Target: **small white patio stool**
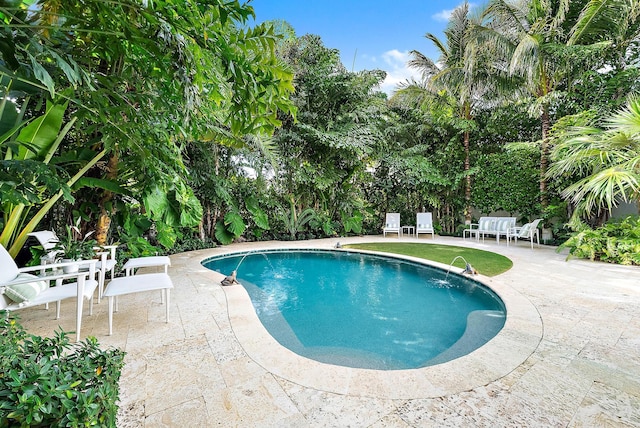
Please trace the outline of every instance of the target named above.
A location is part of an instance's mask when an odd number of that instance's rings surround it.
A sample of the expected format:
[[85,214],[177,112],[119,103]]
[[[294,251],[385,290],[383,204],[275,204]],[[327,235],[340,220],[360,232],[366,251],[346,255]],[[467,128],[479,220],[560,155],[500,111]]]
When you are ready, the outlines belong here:
[[134,274],[136,269],[144,267],[164,266],[164,271],[166,274],[171,263],[169,256],[151,256],[147,257],[130,258],[124,265],[123,268],[127,277]]
[[116,312],[118,311],[117,302],[117,297],[121,295],[154,290],[162,290],[163,294],[163,299],[166,306],[166,322],[169,322],[170,289],[174,287],[168,273],[152,273],[148,274],[134,275],[116,278],[110,281],[105,290],[103,296],[108,298],[108,304],[109,308],[108,313],[109,331],[109,335],[112,335],[112,331],[113,309],[114,299],[116,299]]
[[[168,268],[171,264],[170,258],[167,256],[149,256],[147,257],[131,258],[122,266],[125,271],[125,275],[128,276],[135,275],[136,269],[145,267],[164,266],[164,273],[168,273]],[[161,303],[164,303],[164,293],[161,293]]]

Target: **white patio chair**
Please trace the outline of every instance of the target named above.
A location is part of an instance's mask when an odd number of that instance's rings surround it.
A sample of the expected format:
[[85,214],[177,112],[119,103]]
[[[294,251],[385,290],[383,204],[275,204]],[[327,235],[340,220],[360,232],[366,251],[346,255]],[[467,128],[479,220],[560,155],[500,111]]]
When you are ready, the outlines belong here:
[[28,235],[36,238],[46,253],[45,257],[49,258],[53,262],[60,251],[55,249],[56,245],[58,244],[59,240],[55,232],[46,230],[45,231],[41,231],[29,233]]
[[[95,247],[96,255],[100,258],[96,264],[96,268],[99,274],[98,303],[100,303],[103,294],[106,277],[106,273],[109,272],[109,277],[112,281],[115,275],[115,267],[117,263],[116,254],[117,245],[104,245],[106,246]],[[45,230],[31,233],[27,235],[35,237],[46,252],[49,259],[54,261],[60,250],[54,250],[59,240],[56,234],[52,231]]]
[[519,227],[514,227],[509,229],[507,236],[507,245],[509,245],[510,238],[514,238],[517,245],[518,239],[529,239],[531,243],[531,247],[533,250],[534,237],[537,241],[538,246],[540,246],[540,242],[538,225],[543,219],[537,219],[532,222]]
[[416,218],[416,238],[418,238],[420,233],[431,233],[433,238],[435,237],[434,232],[432,216],[432,212],[428,212],[424,213],[417,213]]
[[383,236],[386,236],[387,233],[396,233],[399,238],[401,234],[400,213],[387,213],[386,216],[385,226],[383,228]]
[[[95,278],[97,260],[87,260],[19,268],[13,259],[4,247],[0,245],[0,296],[0,310],[14,311],[40,305],[56,302],[56,319],[60,319],[60,301],[67,299],[76,299],[76,341],[80,341],[80,334],[84,299],[88,299],[90,303],[90,315],[92,314],[93,300],[93,294],[99,283]],[[85,270],[72,273],[57,273],[63,266],[83,266]],[[75,279],[75,282],[63,284],[63,279]],[[53,281],[57,282],[55,286],[49,285]]]
[[[126,272],[126,276],[113,279],[107,286],[103,295],[108,298],[108,313],[109,335],[111,335],[113,330],[113,322],[114,302],[115,304],[115,312],[118,312],[118,296],[135,293],[156,290],[161,290],[161,302],[165,304],[165,322],[169,323],[170,291],[173,287],[172,281],[168,274],[168,268],[171,264],[169,256],[151,256],[129,259],[123,267]],[[136,269],[148,267],[162,267],[165,272],[155,273],[148,273],[136,274]]]

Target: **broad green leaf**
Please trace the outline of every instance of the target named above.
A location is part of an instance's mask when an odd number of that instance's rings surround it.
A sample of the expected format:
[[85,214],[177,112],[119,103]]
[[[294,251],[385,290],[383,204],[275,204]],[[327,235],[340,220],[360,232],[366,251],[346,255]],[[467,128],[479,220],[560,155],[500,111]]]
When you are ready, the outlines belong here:
[[126,189],[122,187],[116,182],[111,180],[95,178],[91,177],[81,177],[76,183],[73,188],[76,190],[83,187],[99,188],[105,190],[118,194],[125,195],[130,195],[130,192]]
[[172,248],[175,244],[178,237],[178,234],[173,227],[162,222],[157,222],[156,224],[157,234],[156,238],[161,245],[166,248]]
[[46,87],[52,99],[55,95],[55,85],[52,78],[45,68],[30,54],[28,52],[28,56],[31,62],[32,67],[35,77]]
[[224,219],[224,223],[228,230],[237,237],[242,235],[246,228],[246,226],[242,218],[238,213],[234,212],[230,212],[225,215]]
[[61,129],[64,113],[66,109],[66,104],[55,104],[48,102],[45,114],[35,119],[25,127],[21,131],[16,140],[22,144],[19,156],[20,159],[27,159],[35,156],[44,157],[55,141]]
[[258,206],[258,203],[255,197],[250,197],[245,200],[245,205],[247,209],[252,215],[254,221],[258,227],[265,230],[269,230],[270,228],[267,214]]
[[2,109],[0,112],[0,136],[12,130],[16,124],[18,117],[18,111],[16,106],[13,102],[7,101],[2,104]]
[[152,191],[143,197],[143,201],[147,212],[154,214],[160,214],[165,211],[169,209],[169,204],[166,193],[158,186],[155,186]]
[[225,224],[221,221],[217,221],[215,228],[215,235],[216,239],[224,245],[232,244],[234,237],[235,236],[226,230]]

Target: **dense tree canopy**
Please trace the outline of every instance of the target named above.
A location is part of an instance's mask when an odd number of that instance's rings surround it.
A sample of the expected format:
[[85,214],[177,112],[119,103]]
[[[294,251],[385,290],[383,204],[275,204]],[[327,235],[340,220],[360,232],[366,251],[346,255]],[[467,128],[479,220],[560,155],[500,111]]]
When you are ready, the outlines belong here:
[[[68,181],[68,186],[81,184],[105,189],[104,195],[94,200],[103,216],[113,211],[112,192],[134,196],[154,219],[170,227],[197,224],[200,220],[199,204],[184,181],[183,144],[191,140],[203,140],[221,143],[240,141],[246,135],[270,134],[279,123],[277,112],[292,112],[288,94],[293,90],[290,73],[282,67],[274,53],[276,39],[271,28],[264,25],[248,28],[241,27],[254,12],[250,6],[219,1],[197,2],[88,1],[67,2],[37,1],[11,2],[0,10],[3,21],[2,36],[3,129],[8,132],[3,142],[5,168],[12,169],[16,144],[33,159],[91,179]],[[0,239],[4,245],[15,242],[11,252],[16,252],[43,215],[37,215],[23,229],[19,225],[29,218],[23,206],[3,197],[4,230]],[[60,113],[48,129],[48,141],[29,146],[24,135],[34,118],[44,113],[43,122],[50,123],[51,111]],[[49,186],[49,192],[41,192],[29,205],[46,208],[44,214],[59,197],[55,186]],[[75,124],[62,136],[60,119]],[[62,195],[72,202],[69,190]],[[106,154],[109,162],[99,164]],[[45,100],[51,107],[43,110]],[[52,146],[59,134],[62,139]]]
[[[0,107],[0,201],[2,214],[0,240],[15,255],[35,227],[58,229],[80,216],[86,230],[97,229],[99,241],[118,240],[134,255],[158,251],[152,244],[174,251],[242,239],[288,239],[379,232],[385,212],[400,212],[404,223],[410,224],[418,211],[433,211],[439,234],[459,234],[464,221],[483,213],[506,211],[525,220],[543,216],[547,227],[573,213],[596,224],[619,200],[638,200],[632,149],[636,136],[617,119],[635,115],[635,100],[620,114],[630,95],[640,90],[640,9],[634,0],[526,1],[493,0],[474,17],[466,2],[453,13],[443,39],[427,34],[442,56],[433,60],[414,50],[412,64],[423,72],[423,80],[407,82],[390,99],[378,89],[385,76],[381,70],[350,72],[341,64],[339,52],[314,35],[298,35],[285,21],[247,26],[253,10],[249,3],[218,0],[135,0],[13,1],[0,2],[0,89],[4,98]],[[596,145],[606,163],[599,166],[589,154]],[[619,146],[623,134],[630,145]]]

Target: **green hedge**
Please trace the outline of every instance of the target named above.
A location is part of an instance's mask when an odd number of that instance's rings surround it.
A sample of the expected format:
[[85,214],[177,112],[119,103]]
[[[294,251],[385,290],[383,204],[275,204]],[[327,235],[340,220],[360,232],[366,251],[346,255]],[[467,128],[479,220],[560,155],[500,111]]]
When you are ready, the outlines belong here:
[[116,427],[117,403],[119,395],[118,385],[125,353],[117,349],[101,350],[96,339],[91,337],[81,342],[71,344],[66,333],[60,330],[50,339],[26,333],[21,325],[6,313],[0,310],[0,427],[66,427],[89,426]]

